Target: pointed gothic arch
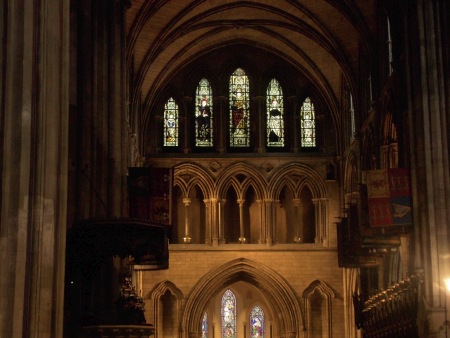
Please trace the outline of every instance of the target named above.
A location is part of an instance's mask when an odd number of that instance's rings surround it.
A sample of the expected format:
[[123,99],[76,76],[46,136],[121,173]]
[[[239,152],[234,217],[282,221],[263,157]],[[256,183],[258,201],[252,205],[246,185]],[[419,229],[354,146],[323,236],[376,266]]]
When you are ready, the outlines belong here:
[[313,337],[332,338],[332,301],[335,297],[334,291],[324,282],[320,280],[315,280],[303,291],[303,296],[305,303],[305,307],[306,337]]
[[268,301],[272,307],[274,312],[279,314],[277,323],[275,323],[281,336],[298,337],[304,326],[301,308],[294,291],[288,283],[276,272],[263,264],[254,262],[244,258],[240,258],[235,260],[228,262],[204,275],[198,282],[192,290],[187,300],[182,320],[182,327],[184,334],[183,338],[187,338],[201,334],[201,324],[204,312],[210,299],[218,292],[226,286],[238,281],[248,282],[258,287],[267,297]]

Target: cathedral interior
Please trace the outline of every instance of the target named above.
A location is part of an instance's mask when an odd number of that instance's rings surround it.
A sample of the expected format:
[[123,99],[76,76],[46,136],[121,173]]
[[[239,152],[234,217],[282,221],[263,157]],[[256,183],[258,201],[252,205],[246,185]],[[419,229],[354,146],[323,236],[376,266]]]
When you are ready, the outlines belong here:
[[[449,326],[447,301],[450,295],[449,39],[450,3],[446,0],[176,0],[7,0],[0,4],[1,65],[0,70],[0,185],[0,338],[154,337],[159,338],[381,338],[448,337]],[[119,323],[124,300],[135,296],[146,323]]]

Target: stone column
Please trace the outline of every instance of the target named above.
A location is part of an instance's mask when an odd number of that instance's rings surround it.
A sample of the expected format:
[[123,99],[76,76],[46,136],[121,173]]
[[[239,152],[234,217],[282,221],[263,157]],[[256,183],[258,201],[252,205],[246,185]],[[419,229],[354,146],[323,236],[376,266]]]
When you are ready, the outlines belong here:
[[302,225],[301,215],[302,217],[301,210],[301,203],[300,199],[294,199],[292,200],[295,210],[295,218],[296,222],[295,227],[295,231],[294,242],[297,243],[302,243],[303,240],[301,236],[302,229],[303,223]]
[[450,219],[449,207],[450,201],[449,139],[450,121],[448,62],[448,21],[449,5],[447,0],[426,1],[421,0],[407,6],[405,16],[409,36],[405,39],[406,59],[403,64],[406,69],[408,88],[404,89],[408,96],[407,115],[410,139],[410,148],[413,212],[415,231],[415,252],[420,254],[415,255],[415,268],[419,271],[423,269],[424,276],[423,295],[421,299],[419,313],[423,313],[419,328],[421,337],[430,337],[441,334],[440,328],[448,316],[445,312],[447,295],[445,289],[444,278],[450,277],[450,233],[449,229]]
[[191,241],[189,225],[189,207],[191,200],[190,198],[183,198],[183,203],[185,207],[185,236],[183,239],[184,243],[190,243]]
[[239,199],[237,200],[239,207],[240,225],[240,234],[239,241],[242,245],[243,244],[247,241],[246,240],[244,232],[244,227],[243,212],[243,208],[245,201],[244,199]]
[[315,240],[314,238],[315,243],[320,243],[321,241],[322,236],[321,229],[322,231],[321,220],[321,210],[320,199],[312,199],[313,205],[314,205],[315,215]]
[[0,34],[7,42],[0,46],[1,59],[0,72],[1,135],[0,168],[1,177],[0,182],[0,337],[19,338],[62,337],[63,327],[63,316],[65,249],[67,218],[68,128],[69,20],[69,0],[42,0],[37,2],[20,0],[10,0],[0,13]]
[[213,231],[212,228],[212,215],[211,200],[209,199],[204,199],[203,201],[205,205],[205,244],[212,244]]
[[218,243],[225,243],[224,232],[224,208],[226,201],[225,199],[219,199],[218,202],[217,207],[217,211],[218,215],[217,217],[218,223],[217,221],[218,235]]
[[211,219],[211,241],[213,246],[218,246],[219,242],[220,234],[220,203],[218,203],[218,199],[216,198],[211,198],[209,201],[210,205],[211,213],[210,221]]

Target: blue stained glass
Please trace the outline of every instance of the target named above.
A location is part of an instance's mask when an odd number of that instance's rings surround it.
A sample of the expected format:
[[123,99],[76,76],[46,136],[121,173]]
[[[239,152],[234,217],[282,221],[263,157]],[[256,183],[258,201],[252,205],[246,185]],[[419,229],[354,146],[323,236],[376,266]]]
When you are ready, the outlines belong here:
[[221,315],[222,323],[222,338],[236,338],[236,300],[235,296],[231,290],[227,290],[222,297]]
[[202,321],[202,338],[207,338],[208,336],[208,317],[206,312],[205,311]]
[[260,306],[256,305],[252,310],[250,314],[250,338],[263,338],[264,336],[264,313]]

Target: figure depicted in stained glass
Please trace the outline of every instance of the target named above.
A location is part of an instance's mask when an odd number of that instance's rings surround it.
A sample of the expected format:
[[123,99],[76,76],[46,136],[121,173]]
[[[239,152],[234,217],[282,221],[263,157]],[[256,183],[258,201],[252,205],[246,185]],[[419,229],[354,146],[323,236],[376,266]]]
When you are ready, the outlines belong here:
[[309,97],[307,97],[304,101],[300,111],[301,131],[301,143],[302,147],[316,147],[315,130],[315,113],[314,106]]
[[212,113],[212,107],[210,103],[212,99],[212,92],[211,87],[209,83],[206,79],[202,79],[197,87],[196,94],[196,110],[196,146],[203,147],[212,147],[212,134],[213,130],[212,125],[213,120]]
[[284,126],[283,115],[284,111],[283,102],[283,97],[282,90],[280,85],[276,79],[272,79],[269,84],[267,91],[267,145],[270,147],[279,147],[284,146]]
[[221,309],[222,321],[222,338],[236,338],[236,298],[231,290],[226,290],[222,298],[222,305]]
[[200,101],[197,118],[197,130],[198,140],[203,141],[209,141],[210,139],[210,107],[206,98],[206,96],[202,96],[202,98]]
[[178,146],[178,107],[176,103],[172,97],[165,103],[164,120],[164,146]]
[[250,338],[263,338],[264,336],[264,313],[260,306],[256,305],[252,310],[250,314]]
[[250,145],[250,138],[249,129],[250,125],[249,112],[249,83],[247,77],[242,69],[238,68],[232,75],[230,78],[230,146],[235,147],[239,147],[243,146],[246,147]]

